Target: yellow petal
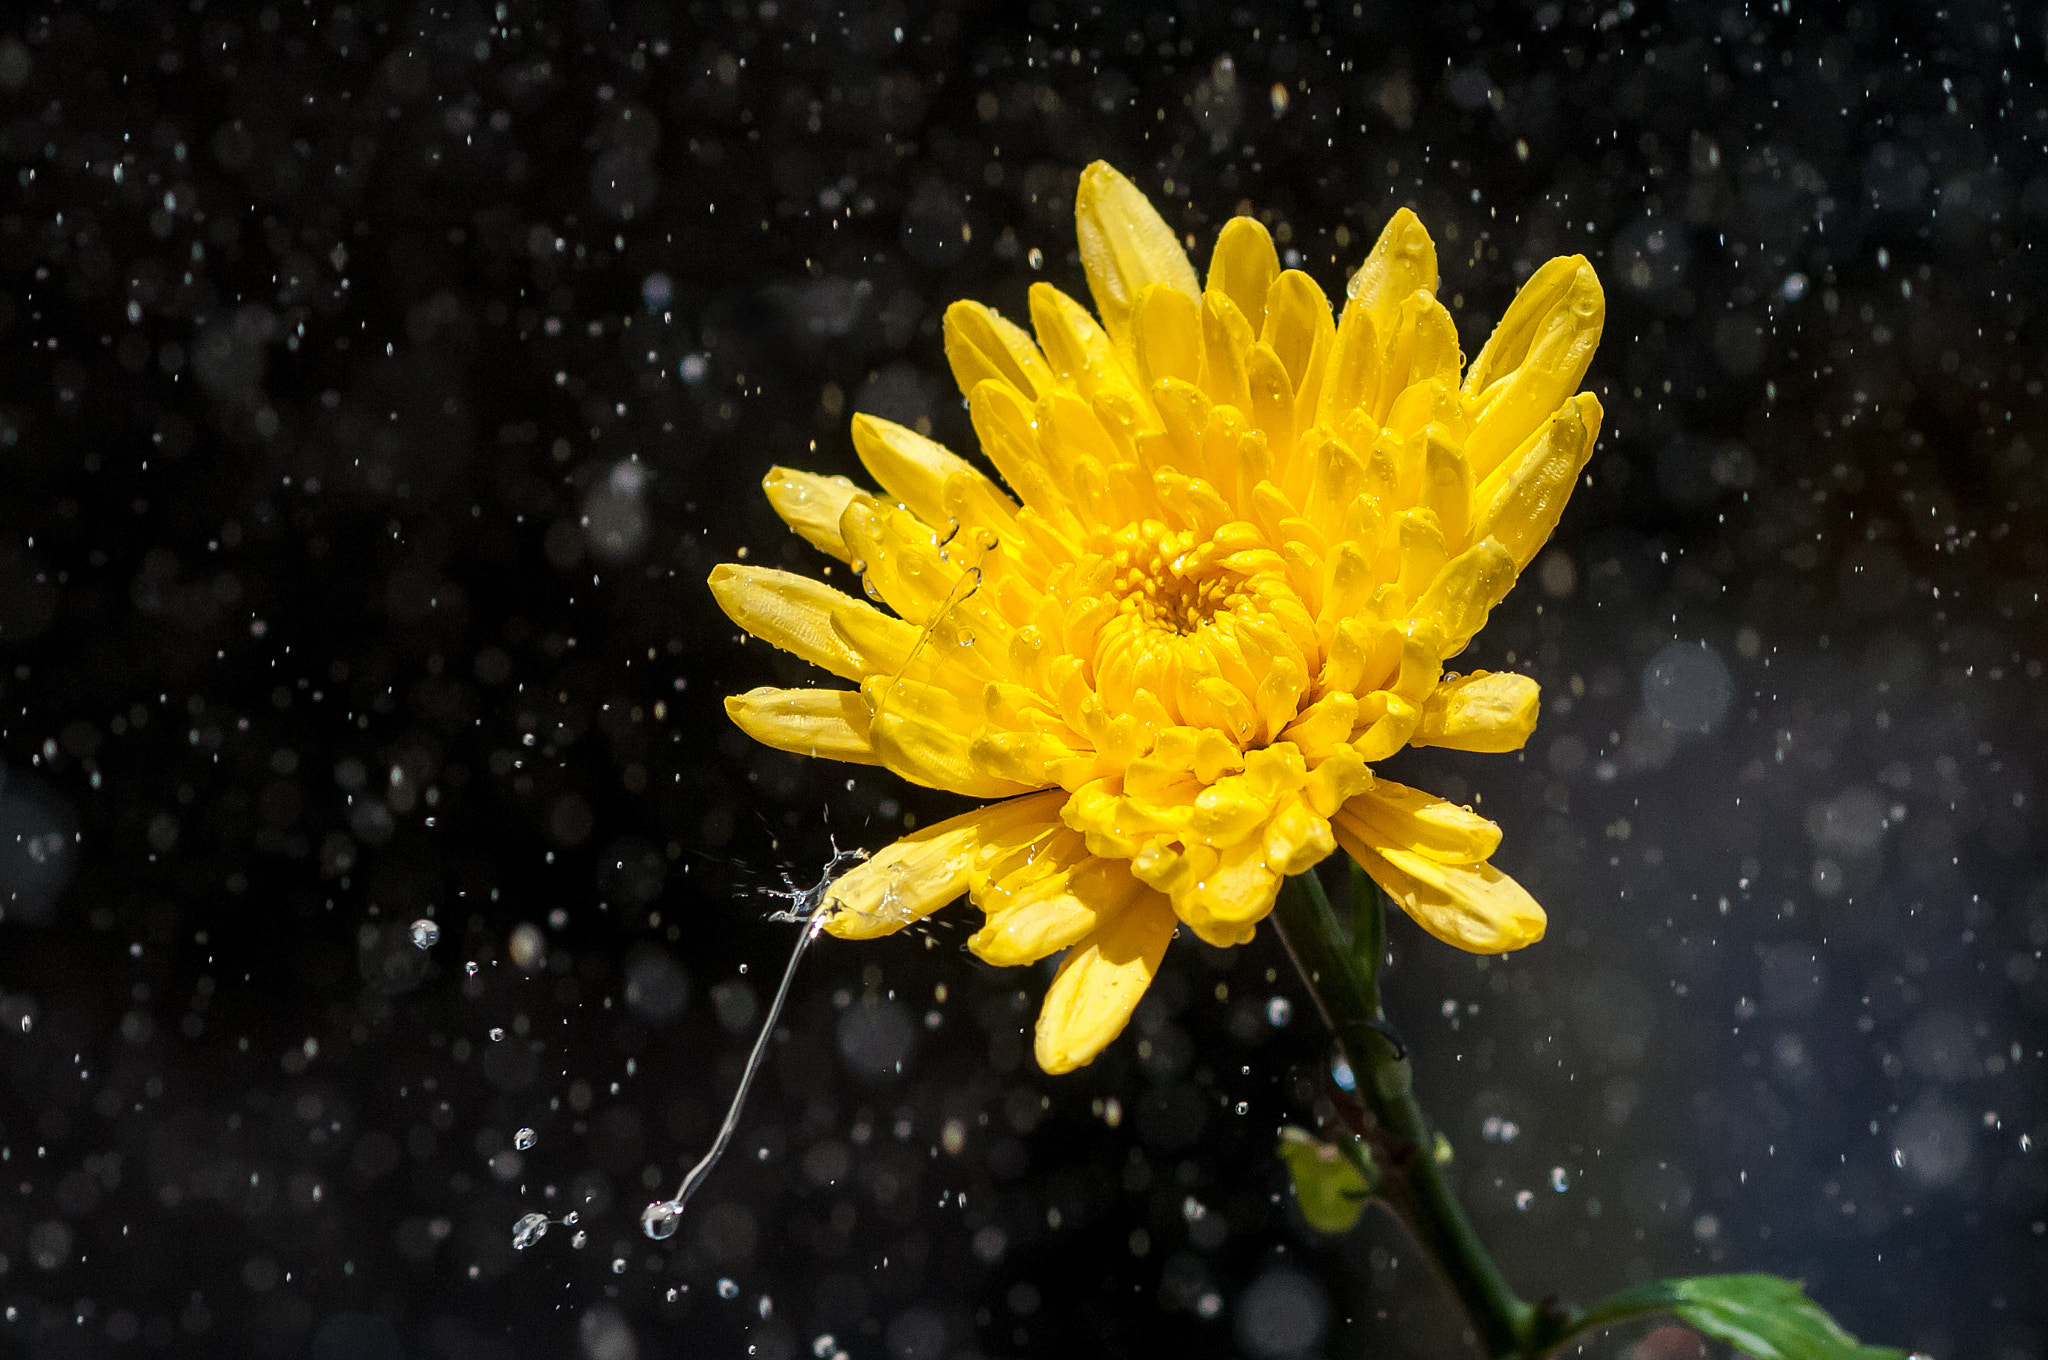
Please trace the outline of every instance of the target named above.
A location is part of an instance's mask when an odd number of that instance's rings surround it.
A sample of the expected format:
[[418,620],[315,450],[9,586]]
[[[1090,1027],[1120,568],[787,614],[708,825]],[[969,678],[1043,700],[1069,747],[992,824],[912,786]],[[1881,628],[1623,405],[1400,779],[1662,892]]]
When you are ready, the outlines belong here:
[[1254,218],[1240,216],[1232,218],[1221,231],[1212,254],[1205,291],[1219,291],[1230,297],[1256,334],[1262,328],[1268,291],[1279,272],[1278,256],[1267,229]]
[[871,606],[813,580],[784,571],[725,562],[714,568],[709,579],[710,590],[725,613],[745,631],[841,678],[860,679],[870,668],[860,653],[833,624],[836,615],[855,613],[879,614]]
[[1005,854],[1055,831],[1063,793],[1051,792],[977,808],[904,837],[838,878],[824,895],[830,909],[824,929],[843,939],[870,939],[889,934],[938,909],[967,889],[977,864],[993,854]]
[[1485,407],[1466,441],[1466,453],[1475,477],[1483,479],[1576,392],[1597,347],[1604,322],[1604,295],[1592,266],[1581,259],[1555,303],[1535,321],[1526,354],[1504,381],[1505,389],[1485,402]]
[[1487,859],[1497,848],[1502,835],[1498,826],[1468,809],[1425,792],[1389,780],[1377,779],[1370,788],[1349,800],[1335,818],[1363,842],[1374,847],[1405,849],[1444,863],[1471,864]]
[[1295,384],[1272,346],[1262,341],[1253,347],[1246,364],[1246,375],[1253,422],[1270,447],[1292,449],[1296,441],[1298,426]]
[[1347,282],[1347,311],[1354,305],[1370,311],[1376,328],[1384,334],[1391,329],[1397,307],[1419,289],[1434,293],[1437,286],[1437,260],[1432,240],[1416,215],[1405,207],[1398,210],[1388,222],[1363,264]]
[[1266,313],[1260,334],[1261,341],[1272,348],[1283,363],[1299,394],[1317,344],[1335,332],[1335,323],[1327,297],[1308,275],[1298,270],[1286,270],[1277,277],[1268,292]]
[[938,532],[919,517],[872,496],[858,496],[849,504],[841,519],[841,532],[869,587],[902,618],[920,627],[934,622],[959,601],[956,592],[967,567],[942,555]]
[[1538,718],[1539,686],[1532,678],[1514,673],[1479,672],[1440,683],[1427,700],[1412,744],[1476,752],[1501,753],[1521,749],[1531,734]]
[[1603,414],[1597,396],[1583,392],[1562,407],[1524,449],[1507,459],[1473,491],[1473,532],[1476,537],[1494,537],[1508,549],[1519,570],[1527,566],[1551,535],[1592,452]]
[[1199,299],[1168,284],[1152,283],[1141,289],[1131,315],[1131,345],[1136,358],[1138,374],[1147,392],[1164,379],[1178,379],[1193,385],[1199,381],[1201,369],[1202,327]]
[[1108,334],[1121,345],[1130,331],[1132,312],[1143,290],[1150,284],[1166,284],[1196,299],[1200,286],[1179,239],[1140,190],[1104,161],[1095,161],[1083,171],[1076,195],[1076,221],[1079,249],[1090,290]]
[[1557,306],[1585,261],[1582,256],[1554,257],[1536,270],[1519,291],[1468,371],[1464,387],[1467,397],[1476,398],[1522,364],[1542,320]]
[[1487,863],[1453,866],[1400,850],[1377,851],[1351,837],[1339,826],[1338,839],[1367,872],[1421,927],[1443,942],[1474,953],[1491,954],[1522,948],[1541,939],[1547,922],[1542,908],[1519,884]]
[[1041,460],[1033,410],[1009,384],[986,379],[969,394],[969,413],[983,452],[1015,494],[1042,516],[1052,516],[1060,529],[1073,523],[1069,514],[1070,488],[1063,469],[1047,466]]
[[730,719],[753,739],[765,745],[795,754],[869,765],[880,763],[868,739],[869,707],[858,690],[759,688],[741,695],[729,696],[723,702]]
[[846,476],[828,477],[778,466],[771,469],[762,483],[767,496],[777,515],[806,541],[843,562],[852,558],[839,531],[839,520],[847,504],[862,490]]
[[[977,798],[1002,798],[1031,791],[1030,787],[1002,777],[973,755],[974,731],[930,716],[939,706],[893,694],[880,702],[871,697],[870,741],[880,763],[901,776],[919,784]],[[937,698],[941,691],[931,691],[928,697]]]
[[1249,412],[1253,408],[1248,376],[1248,366],[1252,349],[1256,342],[1255,334],[1240,308],[1227,294],[1213,290],[1203,294],[1201,311],[1202,343],[1202,368],[1200,384],[1211,400]]
[[[1175,913],[1205,942],[1222,948],[1250,941],[1256,924],[1270,913],[1285,873],[1272,867],[1264,837],[1256,836],[1217,851],[1200,846],[1191,847],[1190,867],[1174,879],[1170,896]],[[1325,842],[1308,853],[1309,863],[1316,862],[1331,849],[1327,822],[1311,818],[1308,825],[1294,830],[1320,830]]]
[[[856,451],[863,464],[886,491],[927,524],[945,530],[950,518],[946,486],[954,478],[987,481],[976,468],[934,441],[896,423],[863,413],[854,416],[850,426]],[[1016,508],[991,487],[991,491],[1013,516]]]
[[1006,885],[997,880],[975,893],[976,903],[990,913],[987,923],[968,940],[968,949],[985,962],[998,966],[1019,966],[1034,963],[1072,945],[1108,924],[1143,896],[1157,895],[1132,876],[1127,862],[1090,856],[1078,835],[1072,836],[1076,862],[1029,885],[1007,902],[1000,894]]
[[1029,291],[1029,306],[1034,330],[1048,362],[1060,380],[1091,400],[1105,396],[1136,402],[1138,394],[1109,336],[1080,303],[1047,283],[1034,283]]
[[1436,623],[1443,639],[1441,655],[1445,660],[1457,655],[1484,624],[1491,609],[1503,598],[1516,579],[1516,566],[1508,551],[1494,539],[1486,538],[1472,545],[1446,563],[1412,609],[1411,617]]
[[1341,428],[1347,415],[1371,403],[1376,394],[1383,348],[1369,308],[1348,306],[1336,331],[1319,390],[1318,419],[1332,429]]
[[1462,450],[1449,440],[1441,426],[1432,425],[1424,432],[1425,452],[1421,502],[1437,516],[1448,550],[1457,551],[1465,546],[1470,520],[1473,492],[1472,476]]
[[1064,960],[1043,1004],[1036,1028],[1035,1053],[1041,1068],[1049,1074],[1066,1073],[1089,1063],[1122,1031],[1156,973],[1177,922],[1165,897],[1149,892],[1074,947]]
[[1027,332],[984,305],[967,299],[952,303],[944,314],[944,349],[962,396],[971,394],[977,383],[991,378],[1008,383],[1027,401],[1034,400],[1055,382],[1052,371]]

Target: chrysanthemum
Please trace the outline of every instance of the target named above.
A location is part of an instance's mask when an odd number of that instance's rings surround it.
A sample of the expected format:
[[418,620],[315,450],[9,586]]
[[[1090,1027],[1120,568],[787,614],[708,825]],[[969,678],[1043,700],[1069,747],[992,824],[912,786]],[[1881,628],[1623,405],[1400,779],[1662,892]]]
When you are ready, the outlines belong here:
[[887,420],[855,416],[853,445],[882,490],[778,467],[764,481],[775,510],[804,539],[851,566],[885,611],[798,574],[726,563],[710,577],[718,602],[741,627],[859,687],[755,690],[725,701],[739,727],[773,748],[883,767],[913,782],[993,802],[892,843],[833,885],[827,930],[848,939],[898,931],[965,893],[987,918],[968,946],[991,964],[1026,965],[1066,950],[1036,1025],[1036,1057],[1049,1073],[1087,1064],[1122,1030],[1180,924],[1217,946],[1247,942],[1285,879],[1343,847],[1432,935],[1475,953],[1518,949],[1542,936],[1543,909],[1489,862],[1500,828],[1466,808],[1375,776],[1371,767],[1409,744],[1501,753],[1521,747],[1535,725],[1537,684],[1517,673],[1445,672],[1547,538],[1592,448],[1602,408],[1578,389],[1603,326],[1604,294],[1583,257],[1556,258],[1535,272],[1463,378],[1456,326],[1438,298],[1435,248],[1416,216],[1399,210],[1348,285],[1341,318],[1306,273],[1281,269],[1266,228],[1245,216],[1223,227],[1203,288],[1174,233],[1130,181],[1100,161],[1082,174],[1076,208],[1080,255],[1101,321],[1047,283],[1029,293],[1034,337],[978,302],[956,302],[945,315],[945,350],[998,481],[939,445]]

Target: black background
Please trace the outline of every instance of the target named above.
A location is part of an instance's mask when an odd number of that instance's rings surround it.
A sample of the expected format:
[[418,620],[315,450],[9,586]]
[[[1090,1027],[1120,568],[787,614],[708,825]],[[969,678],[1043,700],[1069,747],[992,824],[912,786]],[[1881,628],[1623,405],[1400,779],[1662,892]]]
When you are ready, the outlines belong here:
[[[1550,937],[1514,959],[1474,962],[1395,922],[1389,996],[1475,1217],[1523,1293],[1584,1299],[1652,1275],[1754,1267],[1797,1275],[1860,1336],[1958,1358],[2048,1355],[2042,1059],[2048,888],[2041,833],[2044,373],[2039,235],[2048,218],[2042,19],[2022,6],[1484,5],[1005,6],[204,4],[16,10],[0,40],[0,1151],[0,1351],[21,1355],[534,1356],[820,1355],[1456,1354],[1443,1296],[1385,1223],[1318,1241],[1288,1203],[1272,1130],[1313,1116],[1324,1048],[1271,933],[1229,954],[1183,940],[1128,1036],[1083,1074],[1048,1080],[1027,1055],[1043,974],[992,971],[961,951],[963,908],[884,943],[823,942],[807,963],[733,1154],[664,1245],[635,1222],[706,1144],[791,938],[767,892],[954,806],[882,776],[755,749],[724,722],[719,695],[802,671],[733,634],[702,585],[715,562],[821,563],[770,516],[757,482],[773,462],[854,473],[845,417],[868,408],[973,448],[939,345],[943,305],[972,295],[1018,318],[1038,277],[1085,297],[1070,226],[1078,169],[1108,157],[1195,239],[1197,262],[1241,202],[1333,293],[1396,205],[1414,205],[1435,234],[1468,354],[1536,262],[1583,250],[1607,284],[1603,445],[1553,544],[1464,662],[1537,675],[1545,719],[1523,758],[1404,755],[1396,776],[1482,805],[1508,832],[1499,860],[1548,905]],[[1691,1356],[1686,1335],[1638,1329],[1586,1353]],[[557,1224],[516,1255],[511,1225],[531,1210]]]

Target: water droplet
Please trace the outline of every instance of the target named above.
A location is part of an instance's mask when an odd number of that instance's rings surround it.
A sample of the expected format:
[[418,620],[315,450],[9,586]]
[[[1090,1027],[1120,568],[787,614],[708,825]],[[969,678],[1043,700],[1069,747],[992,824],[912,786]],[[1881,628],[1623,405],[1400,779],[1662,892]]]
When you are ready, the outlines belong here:
[[31,1032],[33,1023],[32,1017],[24,1015],[21,1021],[21,1029],[24,1034]]
[[812,1354],[822,1360],[833,1352],[836,1348],[836,1337],[830,1333],[824,1333],[815,1338],[811,1346]]
[[627,1270],[628,1264],[627,1260],[623,1257],[615,1257],[611,1264],[611,1267],[614,1274],[623,1274]]
[[865,575],[868,569],[866,558],[856,557],[849,564],[852,571],[857,575]]
[[410,937],[415,946],[423,950],[431,948],[440,938],[440,927],[433,919],[421,918],[413,921],[409,928]]
[[579,1213],[572,1211],[564,1216],[562,1223],[566,1226],[575,1226],[579,1221]]
[[512,1244],[515,1250],[525,1250],[544,1237],[550,1223],[545,1215],[535,1212],[530,1212],[521,1217],[514,1226]]
[[489,1037],[492,1042],[501,1042],[505,1036],[505,1030],[501,1027],[493,1027],[489,1031]]
[[720,1298],[729,1300],[735,1298],[739,1293],[739,1287],[735,1281],[730,1278],[721,1278],[717,1283],[716,1289]]
[[680,1295],[680,1289],[672,1287],[667,1291],[666,1298],[668,1302],[673,1303],[677,1301]]
[[764,1293],[759,1299],[757,1305],[757,1314],[764,1319],[771,1317],[773,1310],[772,1298]]
[[1569,1187],[1568,1174],[1562,1166],[1552,1168],[1550,1176],[1551,1187],[1555,1192],[1564,1193]]
[[516,1150],[523,1151],[531,1149],[535,1145],[536,1139],[535,1131],[529,1127],[523,1127],[516,1132],[513,1139],[513,1145]]
[[479,970],[479,965],[475,960],[471,960],[466,963],[466,973],[470,976],[475,976]]
[[1292,1002],[1285,996],[1273,996],[1267,1004],[1266,1013],[1269,1024],[1276,1028],[1283,1027],[1290,1022],[1292,1014]]
[[587,1234],[584,1230],[578,1229],[571,1239],[571,1246],[575,1249],[580,1249],[586,1245],[588,1239]]
[[680,1209],[672,1201],[656,1201],[647,1205],[641,1216],[642,1227],[646,1236],[654,1240],[664,1240],[675,1234],[680,1218]]
[[1356,1076],[1345,1057],[1339,1056],[1333,1060],[1331,1067],[1332,1080],[1341,1089],[1348,1092],[1356,1090]]
[[1514,1201],[1517,1211],[1527,1211],[1534,1198],[1533,1192],[1525,1189],[1517,1192]]
[[1042,250],[1035,246],[1030,248],[1027,254],[1027,262],[1034,271],[1042,268],[1044,259]]

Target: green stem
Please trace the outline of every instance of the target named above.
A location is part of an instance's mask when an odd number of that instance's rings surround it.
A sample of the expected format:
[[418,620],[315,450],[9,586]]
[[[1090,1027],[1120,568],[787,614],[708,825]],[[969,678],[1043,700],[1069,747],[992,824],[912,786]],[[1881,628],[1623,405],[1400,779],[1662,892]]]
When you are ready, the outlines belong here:
[[1291,878],[1283,885],[1273,919],[1286,947],[1355,1076],[1357,1093],[1378,1125],[1367,1138],[1383,1167],[1382,1196],[1438,1267],[1465,1310],[1489,1357],[1529,1355],[1548,1342],[1553,1319],[1514,1295],[1445,1181],[1436,1153],[1437,1139],[1412,1092],[1412,1067],[1385,1031],[1377,984],[1384,937],[1383,910],[1377,890],[1367,881],[1354,883],[1354,943],[1349,944],[1314,871]]

